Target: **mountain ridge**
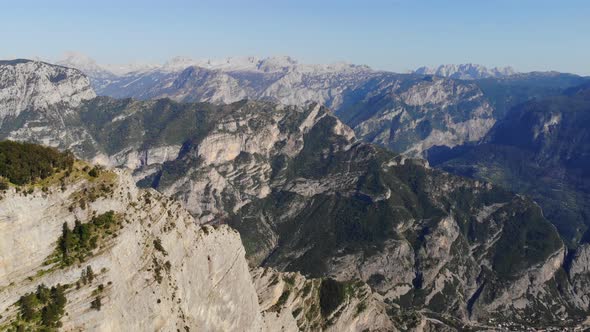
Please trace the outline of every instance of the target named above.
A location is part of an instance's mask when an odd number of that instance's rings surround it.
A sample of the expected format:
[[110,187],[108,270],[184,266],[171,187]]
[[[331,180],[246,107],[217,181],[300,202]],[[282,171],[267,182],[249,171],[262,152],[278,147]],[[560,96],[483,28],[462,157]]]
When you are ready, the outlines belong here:
[[470,80],[489,78],[502,78],[518,74],[512,67],[496,67],[490,68],[477,64],[468,63],[456,65],[452,64],[441,65],[432,68],[424,66],[413,71],[413,73],[421,75],[433,75],[443,77]]
[[[532,200],[511,193],[490,183],[458,177],[431,168],[423,161],[409,158],[357,139],[352,129],[339,120],[329,109],[317,103],[296,106],[267,101],[242,100],[231,104],[181,103],[169,99],[141,100],[92,97],[74,106],[55,109],[42,103],[29,102],[24,116],[6,117],[7,135],[17,130],[21,140],[51,142],[89,160],[93,159],[111,167],[125,166],[133,170],[133,181],[176,199],[197,223],[227,224],[238,230],[250,264],[277,270],[290,278],[293,271],[302,271],[311,279],[333,278],[335,283],[327,281],[329,292],[350,294],[345,286],[352,278],[368,284],[378,300],[369,314],[382,307],[391,321],[415,317],[417,323],[432,318],[456,329],[488,325],[500,321],[523,328],[529,326],[578,325],[588,311],[586,278],[590,277],[586,263],[587,251],[581,250],[571,257],[556,231]],[[419,81],[392,81],[406,89],[425,86],[425,94],[411,94],[408,100],[428,104],[440,99],[445,104],[448,98],[430,92],[430,85],[454,82],[463,88],[471,83],[434,78],[425,80],[411,76]],[[292,288],[276,288],[278,307],[287,307],[297,298],[291,296]],[[60,82],[34,76],[29,90],[38,85],[51,92]],[[39,116],[55,112],[61,121],[36,122]],[[368,86],[384,83],[385,96],[391,89],[389,82],[377,80]],[[365,292],[354,292],[357,296],[349,302],[358,305]],[[354,310],[343,308],[344,317],[355,319]],[[331,315],[336,304],[325,304],[324,313]],[[69,106],[71,94],[57,95],[64,97],[63,104]],[[76,81],[87,87],[88,79],[76,76]],[[531,319],[531,313],[543,313],[542,318]],[[86,139],[75,145],[75,134]],[[285,311],[296,317],[296,307]]]

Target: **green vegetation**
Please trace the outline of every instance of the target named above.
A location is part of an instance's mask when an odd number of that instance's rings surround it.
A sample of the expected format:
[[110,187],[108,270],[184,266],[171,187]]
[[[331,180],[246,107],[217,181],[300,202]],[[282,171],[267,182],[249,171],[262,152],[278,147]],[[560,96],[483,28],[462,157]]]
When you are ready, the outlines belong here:
[[283,280],[286,284],[290,286],[294,286],[295,282],[295,275],[289,276],[285,275],[283,278]]
[[64,310],[67,299],[65,295],[65,287],[59,284],[49,289],[44,284],[40,284],[35,293],[28,293],[21,297],[18,302],[19,314],[17,318],[11,325],[9,330],[20,331],[57,331],[61,326],[60,319],[64,314]]
[[283,292],[279,298],[276,304],[276,306],[281,307],[285,304],[289,297],[291,293],[292,292],[288,289],[287,289],[283,291]]
[[98,166],[94,166],[93,168],[88,171],[88,175],[94,178],[97,178],[100,174],[101,170],[102,172],[102,167]]
[[313,283],[309,282],[307,282],[302,290],[302,293],[303,297],[306,297],[311,291],[313,287]]
[[297,308],[292,312],[293,317],[297,318],[302,311],[304,309],[301,307]]
[[332,313],[335,310],[343,303],[346,298],[346,289],[344,284],[337,281],[331,278],[327,278],[322,281],[319,292],[320,298],[320,306],[322,315],[325,317]]
[[[8,141],[4,141],[0,143],[0,176],[6,179],[16,185],[22,185],[31,183],[49,177],[57,172],[65,170],[71,170],[75,160],[72,152],[60,152],[56,149],[28,143],[23,143]],[[0,182],[5,182],[5,180],[0,180]]]
[[2,177],[0,177],[0,190],[7,190],[9,187],[9,181],[6,179]]
[[541,209],[533,205],[527,206],[523,204],[501,212],[513,214],[512,218],[504,223],[504,230],[501,237],[496,244],[495,254],[493,258],[493,269],[501,276],[509,276],[518,274],[518,272],[534,264],[542,262],[562,246],[561,240],[550,223],[545,220],[542,215]]
[[356,310],[357,308],[356,315],[358,315],[365,311],[367,307],[367,304],[363,301],[358,304]]
[[153,257],[153,266],[152,266],[154,274],[154,277],[158,284],[161,284],[163,279],[162,271],[163,269],[161,264],[156,257]]
[[161,240],[160,238],[156,238],[153,242],[154,246],[155,249],[160,252],[165,256],[167,256],[167,252],[163,246],[162,245]]
[[91,253],[96,248],[111,236],[116,236],[116,232],[120,229],[121,223],[117,219],[113,211],[110,211],[94,217],[87,223],[82,224],[80,221],[76,220],[74,228],[71,231],[68,224],[64,223],[62,229],[62,234],[58,241],[58,247],[55,254],[50,257],[46,264],[57,262],[62,266],[68,266],[75,263],[84,261]]
[[[214,121],[210,121],[208,117],[215,117],[223,111],[220,107],[199,103],[178,103],[165,98],[154,102],[136,102],[129,99],[116,100],[109,98],[99,97],[83,105],[80,110],[81,119],[98,143],[109,153],[115,153],[127,147],[136,145],[150,147],[166,144],[181,144],[194,137],[198,138],[205,133]],[[122,120],[114,122],[110,120],[118,116],[123,116]]]
[[95,275],[90,265],[86,267],[88,268],[82,270],[81,275],[80,281],[85,285],[88,283],[92,283],[95,277]]
[[[512,108],[505,118],[497,123],[484,144],[441,151],[431,160],[431,164],[453,173],[484,180],[531,197],[541,206],[545,217],[554,224],[566,245],[573,249],[580,243],[585,242],[590,235],[590,171],[590,144],[588,144],[590,117],[590,99],[581,94],[566,95],[527,102]],[[546,128],[543,132],[538,128]]]
[[91,309],[93,309],[99,311],[101,310],[102,304],[102,303],[100,295],[99,294],[91,303]]

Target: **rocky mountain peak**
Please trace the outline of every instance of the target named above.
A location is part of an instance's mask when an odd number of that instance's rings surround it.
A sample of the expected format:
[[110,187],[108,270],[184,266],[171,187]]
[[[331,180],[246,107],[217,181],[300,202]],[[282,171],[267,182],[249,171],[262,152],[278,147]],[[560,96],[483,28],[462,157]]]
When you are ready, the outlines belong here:
[[262,59],[258,62],[257,69],[266,72],[278,71],[287,70],[297,65],[298,63],[296,60],[289,56],[276,56]]
[[38,61],[15,60],[13,61],[5,61],[0,63],[0,127],[7,117],[15,118],[25,111],[33,112],[60,104],[63,109],[78,106],[82,101],[94,98],[96,95],[91,86],[88,78],[80,70],[53,65]]
[[[203,327],[213,331],[315,331],[319,325],[326,331],[338,331],[344,327],[353,326],[353,331],[367,328],[393,329],[393,323],[386,313],[386,305],[362,282],[339,283],[332,280],[308,279],[297,273],[284,273],[269,269],[249,271],[239,233],[225,225],[201,225],[177,202],[151,189],[137,189],[128,170],[109,170],[68,158],[63,165],[41,179],[4,183],[0,195],[0,311],[0,329],[11,331],[23,328],[60,327],[66,330],[198,330]],[[23,150],[32,149],[48,158],[59,153],[52,149],[33,145],[3,142],[0,155],[20,163],[23,154],[5,154],[7,145]],[[353,290],[335,302],[325,294],[326,284],[341,287],[346,286]],[[47,304],[43,289],[60,294],[60,302]],[[35,319],[48,305],[54,312],[52,318]],[[38,159],[26,163],[30,170],[36,170]],[[336,305],[326,306],[327,299]],[[21,179],[10,175],[8,180]]]
[[426,66],[418,68],[414,72],[415,74],[424,75],[432,75],[450,78],[472,80],[486,78],[500,78],[516,74],[516,71],[511,67],[500,67],[488,68],[482,65],[467,63],[469,64],[461,64],[457,65],[453,64],[441,65],[435,68],[426,67]]
[[63,54],[61,59],[56,62],[56,64],[67,67],[75,68],[85,73],[90,74],[96,74],[105,70],[103,67],[99,66],[95,60],[87,55],[82,53],[72,51],[68,51]]
[[118,76],[136,72],[145,72],[159,67],[161,66],[141,61],[119,64],[109,64],[99,63],[94,59],[87,55],[79,52],[69,51],[63,54],[61,58],[56,61],[49,61],[62,66],[79,69],[88,76],[92,80],[111,80]]

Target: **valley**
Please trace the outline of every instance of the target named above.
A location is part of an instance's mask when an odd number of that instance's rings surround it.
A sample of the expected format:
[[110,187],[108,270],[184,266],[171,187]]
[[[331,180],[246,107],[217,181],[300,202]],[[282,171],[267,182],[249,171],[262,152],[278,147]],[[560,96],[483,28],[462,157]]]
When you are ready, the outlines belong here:
[[[70,151],[68,168],[16,180],[7,170],[0,206],[2,233],[0,287],[0,327],[10,330],[40,321],[23,319],[18,300],[42,285],[65,288],[66,303],[59,321],[63,329],[190,329],[271,331],[402,330],[431,331],[500,328],[580,327],[586,319],[590,304],[586,296],[590,279],[584,201],[585,172],[585,116],[587,91],[582,77],[564,74],[520,74],[464,80],[428,75],[379,72],[363,66],[309,67],[285,58],[246,62],[247,67],[189,67],[169,72],[171,84],[123,88],[116,83],[131,75],[162,75],[162,68],[98,81],[107,74],[88,76],[78,70],[37,61],[21,60],[0,62],[0,139],[29,142]],[[530,189],[540,179],[571,191],[572,209],[563,211],[561,198]],[[70,233],[89,228],[92,246],[80,238],[65,250],[58,247]],[[1,154],[0,163],[15,164],[21,154]],[[80,275],[90,266],[97,281],[83,282]],[[108,95],[109,88],[127,95]],[[153,91],[148,95],[135,95],[134,91]],[[27,265],[16,263],[29,256]]]

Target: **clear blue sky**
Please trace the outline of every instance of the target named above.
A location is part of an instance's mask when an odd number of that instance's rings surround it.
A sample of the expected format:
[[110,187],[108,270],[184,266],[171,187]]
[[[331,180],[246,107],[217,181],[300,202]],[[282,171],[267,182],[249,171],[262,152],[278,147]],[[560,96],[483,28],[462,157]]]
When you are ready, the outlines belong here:
[[238,55],[291,55],[305,62],[327,62],[344,61],[369,65],[375,68],[402,71],[424,65],[472,62],[492,66],[511,65],[522,71],[552,69],[590,75],[590,0],[357,0],[263,0],[150,1],[20,0],[0,3],[0,58],[41,56],[56,57],[68,49],[85,53],[101,62],[117,63],[135,60],[162,61],[177,54],[198,57],[220,57]]

